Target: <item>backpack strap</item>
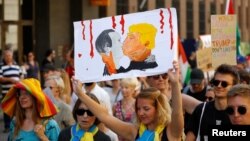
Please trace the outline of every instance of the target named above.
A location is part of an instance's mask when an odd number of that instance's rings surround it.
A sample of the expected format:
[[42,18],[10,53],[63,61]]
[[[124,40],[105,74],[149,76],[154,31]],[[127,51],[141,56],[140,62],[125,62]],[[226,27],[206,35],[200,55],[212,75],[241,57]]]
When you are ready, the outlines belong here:
[[202,109],[201,116],[199,122],[198,134],[197,135],[196,141],[200,141],[200,130],[202,118],[205,110],[206,104],[206,102],[204,102]]

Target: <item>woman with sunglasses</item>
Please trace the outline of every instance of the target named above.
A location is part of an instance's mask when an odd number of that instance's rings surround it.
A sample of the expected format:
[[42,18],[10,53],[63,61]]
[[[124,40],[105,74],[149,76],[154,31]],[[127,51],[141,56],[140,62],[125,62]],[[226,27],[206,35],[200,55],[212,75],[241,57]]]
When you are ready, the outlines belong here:
[[250,125],[250,86],[246,84],[237,84],[230,89],[227,95],[227,99],[228,105],[226,111],[229,116],[230,120],[233,125]]
[[165,96],[161,94],[159,90],[155,88],[151,88],[145,89],[140,92],[136,98],[135,105],[135,110],[137,118],[137,124],[124,122],[108,114],[104,108],[97,104],[89,97],[82,91],[82,84],[79,80],[73,79],[73,88],[75,92],[78,96],[95,115],[109,128],[116,133],[126,139],[132,141],[148,141],[155,140],[159,141],[176,140],[181,140],[182,133],[184,125],[182,107],[180,87],[179,86],[179,68],[177,62],[173,61],[173,65],[175,72],[173,72],[173,69],[169,69],[168,74],[170,82],[172,89],[172,111]]
[[[97,127],[100,122],[97,118],[88,108],[80,99],[78,99],[75,104],[72,113],[74,118],[76,122],[76,124],[70,127],[66,128],[60,132],[58,139],[58,141],[111,141],[109,137],[104,133],[97,128],[99,127]],[[99,101],[96,97],[96,96],[90,93],[86,94],[97,104],[99,105],[100,102]]]
[[54,121],[51,117],[57,114],[57,109],[47,96],[43,93],[39,81],[30,77],[29,79],[25,79],[15,84],[9,91],[4,98],[2,102],[2,107],[3,111],[11,117],[14,117],[11,123],[10,128],[10,132],[8,137],[8,141],[16,141],[20,140],[31,141],[57,141],[60,129],[55,120]]

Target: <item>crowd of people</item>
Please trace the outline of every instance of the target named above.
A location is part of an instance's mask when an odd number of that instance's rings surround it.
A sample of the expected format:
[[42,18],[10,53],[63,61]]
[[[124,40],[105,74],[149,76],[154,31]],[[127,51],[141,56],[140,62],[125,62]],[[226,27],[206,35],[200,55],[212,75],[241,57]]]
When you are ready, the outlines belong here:
[[70,141],[130,141],[134,140],[139,141],[167,141],[184,140],[189,141],[202,140],[209,140],[210,126],[246,125],[250,125],[250,75],[246,67],[241,68],[226,64],[222,64],[216,68],[213,77],[209,79],[205,78],[204,73],[201,69],[193,68],[191,72],[190,81],[189,85],[184,86],[180,80],[180,70],[178,61],[173,61],[173,66],[166,73],[144,77],[134,77],[102,82],[81,83],[78,79],[74,77],[74,54],[71,48],[67,54],[67,64],[61,68],[55,68],[54,60],[55,54],[55,50],[48,50],[45,58],[40,68],[33,52],[29,52],[27,61],[20,67],[13,58],[13,52],[10,47],[3,49],[3,59],[0,65],[0,82],[2,87],[1,98],[1,108],[4,113],[4,132],[9,134],[7,139],[11,141],[15,140]]

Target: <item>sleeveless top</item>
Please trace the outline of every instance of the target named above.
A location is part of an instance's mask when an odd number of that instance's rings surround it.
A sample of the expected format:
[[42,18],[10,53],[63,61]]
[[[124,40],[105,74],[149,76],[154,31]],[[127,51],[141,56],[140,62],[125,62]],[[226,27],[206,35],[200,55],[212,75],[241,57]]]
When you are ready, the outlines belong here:
[[34,78],[38,79],[38,74],[40,70],[39,71],[39,66],[37,62],[35,62],[34,66],[29,63],[28,62],[29,69],[27,69],[27,78]]
[[136,118],[135,117],[135,111],[134,107],[132,107],[129,109],[125,111],[124,107],[123,109],[122,106],[122,102],[121,100],[117,102],[114,106],[114,108],[115,112],[114,110],[114,116],[123,121],[127,122],[134,123]]

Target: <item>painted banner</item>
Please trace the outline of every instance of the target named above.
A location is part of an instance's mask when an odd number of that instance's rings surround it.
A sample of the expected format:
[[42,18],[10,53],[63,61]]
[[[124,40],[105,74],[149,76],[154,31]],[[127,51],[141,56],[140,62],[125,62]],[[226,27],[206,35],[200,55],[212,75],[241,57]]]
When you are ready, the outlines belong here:
[[228,64],[232,65],[236,65],[236,15],[212,15],[211,18],[211,26],[212,46],[212,66],[214,69],[221,64],[225,63]]
[[175,8],[170,8],[166,9],[158,9],[150,11],[136,13],[103,18],[99,19],[89,20],[74,22],[75,62],[75,77],[83,82],[94,82],[130,77],[135,77],[153,75],[164,73],[170,68],[172,68],[172,64],[173,60],[177,60],[177,25],[177,16]]

